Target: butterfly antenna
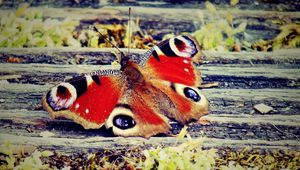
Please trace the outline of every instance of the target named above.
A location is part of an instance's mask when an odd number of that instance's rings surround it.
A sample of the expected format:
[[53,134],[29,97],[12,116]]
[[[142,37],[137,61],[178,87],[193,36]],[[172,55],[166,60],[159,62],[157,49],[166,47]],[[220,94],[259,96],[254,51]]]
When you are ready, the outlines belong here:
[[104,40],[110,44],[115,48],[116,48],[123,58],[124,54],[115,44],[114,44],[108,39],[94,26],[93,27],[94,31],[98,32],[103,38]]
[[128,25],[128,31],[129,33],[128,38],[129,36],[128,41],[128,56],[130,54],[131,42],[131,7],[129,7],[128,16],[129,16]]

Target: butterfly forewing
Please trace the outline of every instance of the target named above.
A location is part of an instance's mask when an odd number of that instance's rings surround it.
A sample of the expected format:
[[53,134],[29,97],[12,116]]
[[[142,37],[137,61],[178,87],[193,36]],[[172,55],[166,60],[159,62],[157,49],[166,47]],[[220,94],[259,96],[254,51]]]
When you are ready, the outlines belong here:
[[148,59],[145,63],[144,74],[151,74],[153,79],[160,79],[172,82],[177,83],[185,84],[191,86],[199,86],[202,81],[200,77],[200,74],[192,62],[201,62],[203,54],[202,53],[199,46],[194,39],[188,36],[179,36],[166,40],[154,47]]
[[50,114],[52,118],[61,117],[65,117],[71,119],[80,124],[84,126],[85,129],[92,128],[98,128],[102,126],[114,108],[119,99],[123,93],[123,85],[126,81],[124,77],[120,76],[82,76],[68,82],[61,83],[51,89],[43,98],[43,103],[44,107]]

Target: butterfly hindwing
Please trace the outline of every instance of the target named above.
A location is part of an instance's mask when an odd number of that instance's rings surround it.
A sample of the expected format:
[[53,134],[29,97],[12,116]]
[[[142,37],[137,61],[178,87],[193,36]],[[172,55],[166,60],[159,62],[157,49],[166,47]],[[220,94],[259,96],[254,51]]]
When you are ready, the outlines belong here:
[[163,81],[153,80],[152,83],[164,93],[170,100],[176,109],[175,108],[176,112],[170,112],[169,115],[170,118],[174,119],[182,124],[186,124],[192,121],[197,120],[202,116],[208,113],[208,101],[201,91],[196,87],[186,85],[177,83],[172,83],[167,81]]
[[160,90],[145,82],[141,84],[133,84],[131,89],[126,90],[126,94],[120,100],[117,107],[113,111],[105,124],[107,128],[112,128],[113,133],[117,135],[124,136],[142,136],[147,138],[156,134],[161,133],[166,133],[169,131],[170,127],[168,118],[163,115],[158,108],[159,108],[159,104],[157,99],[152,97],[161,91]]

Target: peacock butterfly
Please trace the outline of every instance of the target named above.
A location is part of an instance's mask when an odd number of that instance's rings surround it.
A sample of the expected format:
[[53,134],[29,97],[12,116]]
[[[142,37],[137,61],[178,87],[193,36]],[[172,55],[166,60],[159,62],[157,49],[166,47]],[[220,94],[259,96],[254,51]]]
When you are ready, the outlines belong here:
[[202,53],[199,46],[193,38],[187,35],[181,35],[161,42],[143,55],[140,62],[134,62],[127,56],[121,56],[121,70],[107,70],[99,72],[96,74],[88,74],[80,76],[59,84],[49,90],[43,97],[42,101],[44,109],[49,112],[52,118],[62,117],[70,119],[81,125],[86,129],[96,129],[105,125],[106,128],[112,128],[113,134],[121,136],[140,136],[148,138],[159,133],[167,133],[171,130],[170,120],[175,120],[182,124],[186,124],[194,120],[199,120],[201,116],[208,113],[208,102],[206,98],[197,87],[202,83],[200,72],[194,67],[194,62],[198,62],[202,60]]

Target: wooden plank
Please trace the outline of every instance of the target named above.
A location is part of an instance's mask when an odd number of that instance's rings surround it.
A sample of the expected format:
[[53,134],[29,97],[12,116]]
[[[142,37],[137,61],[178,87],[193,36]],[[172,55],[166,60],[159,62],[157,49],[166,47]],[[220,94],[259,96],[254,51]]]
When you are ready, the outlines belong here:
[[[189,124],[189,133],[194,137],[205,135],[204,147],[212,147],[221,148],[225,147],[240,148],[250,146],[254,148],[275,149],[299,149],[300,125],[300,118],[299,114],[300,102],[299,71],[297,50],[291,51],[275,53],[263,53],[263,57],[254,53],[247,58],[241,53],[227,53],[229,60],[226,59],[226,52],[222,59],[222,53],[206,52],[214,55],[207,56],[207,63],[200,67],[206,80],[212,80],[214,77],[228,79],[227,82],[242,81],[249,83],[258,78],[262,81],[269,81],[269,83],[275,83],[285,80],[278,87],[267,84],[256,89],[248,89],[243,86],[229,87],[221,82],[219,88],[206,89],[202,90],[211,102],[210,114],[204,117],[211,121],[211,125],[200,125],[195,123]],[[112,137],[112,133],[102,128],[94,130],[85,130],[79,125],[67,119],[51,120],[46,112],[42,110],[40,103],[41,96],[54,84],[68,76],[72,76],[101,69],[117,68],[109,65],[96,65],[97,58],[112,58],[109,49],[102,50],[96,49],[90,51],[86,49],[73,50],[74,49],[37,49],[32,51],[20,50],[0,52],[0,58],[4,61],[7,56],[12,55],[23,58],[26,63],[0,63],[0,70],[2,78],[0,82],[0,127],[0,142],[10,141],[14,144],[19,145],[30,144],[44,149],[57,150],[73,153],[79,150],[91,151],[100,148],[113,149],[111,148],[148,147],[162,145],[173,146],[176,142],[176,138],[158,136],[149,139]],[[275,108],[271,113],[264,115],[254,111],[253,105],[263,103]],[[72,63],[66,64],[64,60],[74,59],[76,55],[83,55],[87,58],[86,63],[76,64]],[[178,133],[182,126],[172,121],[173,133]],[[40,133],[47,130],[55,135],[49,138],[42,137]],[[138,59],[143,50],[137,50],[134,57]],[[22,84],[22,79],[31,80],[26,84]],[[289,86],[286,82],[294,82],[295,86]],[[47,56],[47,60],[42,60],[43,56]],[[32,60],[35,56],[38,62]],[[32,62],[26,64],[27,60]],[[273,55],[277,57],[270,58]]]
[[[203,92],[208,98],[211,102],[211,112],[216,113],[229,113],[228,109],[238,113],[253,113],[253,105],[261,103],[264,103],[274,107],[274,110],[279,113],[292,114],[297,114],[300,107],[299,101],[300,89],[265,89],[230,89],[215,88],[211,89],[204,89]],[[2,109],[6,108],[13,109],[27,109],[32,110],[39,107],[41,97],[49,88],[54,86],[50,84],[40,85],[25,84],[9,83],[5,81],[0,81],[0,91],[1,95],[0,99],[2,100],[0,107]]]
[[[58,1],[54,0],[49,0],[45,1],[34,1],[26,2],[33,6],[43,6],[59,8],[73,7],[80,8],[98,8],[110,6],[122,6],[129,7],[127,6],[136,7],[145,7],[166,8],[196,8],[201,9],[205,8],[205,1],[191,0],[180,1],[160,0],[147,1],[143,0],[118,1],[99,0],[87,1],[76,1],[62,0]],[[282,10],[287,11],[299,11],[299,6],[298,1],[260,1],[244,0],[237,3],[234,8],[258,10],[269,10],[269,11],[273,10],[278,11]],[[12,1],[6,0],[1,1],[1,8],[4,9],[16,8],[25,1],[19,0]],[[224,0],[213,0],[212,3],[218,8],[225,9],[231,7],[228,1]]]
[[[237,67],[236,65],[214,66],[209,66],[205,66],[199,67],[204,76],[216,75],[223,76],[249,77],[254,76],[258,77],[275,78],[280,78],[298,80],[300,77],[299,72],[300,68],[291,68],[287,69],[285,68],[281,68],[277,66],[271,66],[267,69],[265,69],[265,65],[259,65],[255,66],[247,65],[240,65]],[[34,64],[36,63],[28,64],[22,64],[6,63],[4,64],[0,64],[0,72],[13,74],[18,73],[26,74],[39,73],[41,72],[46,73],[58,73],[62,74],[67,73],[75,73],[79,74],[86,73],[90,73],[94,72],[98,70],[115,69],[120,69],[119,65],[114,66],[96,65],[66,65],[44,64]]]
[[284,101],[295,101],[299,102],[300,100],[299,96],[300,94],[300,90],[296,89],[206,89],[204,90],[203,90],[205,94],[211,98],[221,98],[226,99],[231,101],[235,101],[256,100],[261,100],[276,99]]
[[[268,140],[272,139],[273,141],[288,140],[299,140],[300,127],[269,124],[263,123],[258,125],[254,125],[245,123],[230,123],[212,122],[211,125],[207,125],[203,126],[195,123],[189,125],[188,132],[193,138],[198,138],[204,136],[210,138],[217,138],[227,140],[242,140],[246,143],[247,140]],[[19,135],[30,137],[43,137],[45,132],[53,136],[61,138],[79,139],[83,139],[91,137],[115,137],[110,130],[103,127],[99,129],[85,130],[79,125],[71,121],[65,120],[50,120],[46,116],[45,118],[29,120],[27,119],[22,120],[17,118],[12,121],[8,119],[2,119],[0,124],[3,128],[1,129],[0,133],[6,134]],[[172,129],[172,134],[178,134],[182,126],[181,126],[176,123],[171,123]],[[158,135],[154,137],[160,137],[163,142],[165,135]]]
[[[28,137],[20,135],[3,134],[2,132],[0,140],[1,143],[9,141],[13,144],[33,145],[45,148],[49,148],[53,150],[63,150],[63,152],[75,152],[79,150],[93,150],[101,148],[104,149],[112,149],[110,148],[118,149],[126,147],[127,148],[135,148],[139,146],[144,147],[167,146],[173,145],[177,142],[175,137],[163,137],[165,138],[152,137],[148,139],[136,137],[130,137],[126,138],[122,137],[91,137],[83,139],[73,139],[53,137],[42,138],[40,137]],[[276,149],[283,149],[281,150],[292,149],[299,150],[299,142],[292,140],[269,141],[261,140],[248,140],[244,141],[238,140],[226,140],[214,138],[203,138],[203,147],[216,147],[225,146],[235,148],[242,148],[251,146],[253,148]]]
[[[247,90],[241,91],[243,90],[232,90],[226,94],[227,89],[223,89],[222,92],[216,90],[216,91],[205,92],[205,94],[210,101],[210,113],[219,114],[256,114],[253,107],[256,104],[264,103],[274,108],[273,114],[292,115],[298,115],[300,107],[299,99],[296,98],[299,96],[299,91],[293,90],[273,90],[266,93],[261,90],[255,91]],[[15,86],[16,90],[12,91],[0,91],[1,95],[0,99],[1,101],[0,105],[0,109],[23,109],[32,110],[41,109],[40,104],[42,95],[51,87],[51,85],[43,86],[39,89],[40,86],[33,86],[32,89],[28,89],[25,84],[24,86],[20,85],[21,86]],[[263,94],[256,96],[256,94],[262,93]],[[248,97],[243,96],[245,93]]]
[[[68,64],[79,64],[74,60],[79,57],[84,58],[84,63],[95,64],[109,64],[116,59],[113,53],[117,53],[117,50],[112,48],[76,48],[69,47],[65,48],[1,48],[0,53],[0,62],[6,62],[7,57],[17,57],[22,59],[23,63],[44,63],[51,64],[49,63]],[[205,56],[205,62],[209,64],[273,64],[280,64],[284,63],[295,64],[299,64],[300,62],[299,49],[290,49],[288,50],[279,50],[272,52],[224,52],[204,51]],[[135,49],[131,49],[130,57],[136,60],[148,50]],[[127,54],[128,49],[119,49]]]
[[[204,81],[215,81],[220,82],[220,87],[227,88],[295,88],[299,87],[298,71],[300,60],[297,49],[293,50],[281,50],[276,52],[244,53],[225,53],[205,51],[206,57],[206,63],[199,69],[203,70]],[[21,63],[47,63],[60,64],[60,66],[46,65],[50,74],[45,69],[39,72],[38,67],[43,67],[43,65],[31,65],[36,67],[37,72],[32,72],[30,66],[22,68],[22,65],[2,65],[1,67],[4,72],[4,77],[14,74],[20,76],[21,72],[22,72],[21,78],[13,79],[8,79],[8,81],[13,82],[44,84],[47,82],[53,83],[59,81],[63,81],[65,77],[75,76],[80,73],[98,70],[103,67],[106,68],[111,68],[108,66],[93,66],[91,65],[106,64],[111,64],[115,57],[111,53],[116,49],[104,49],[82,48],[77,49],[69,48],[44,48],[42,49],[36,48],[30,49],[3,49],[0,53],[0,61],[4,62],[8,57],[13,56],[19,58],[24,62]],[[131,57],[138,61],[141,54],[145,53],[145,50],[136,50],[132,49],[133,54]],[[80,58],[84,58],[84,61],[76,62],[78,57]],[[60,70],[63,72],[55,75],[56,69]],[[86,66],[74,66],[74,64],[82,64]],[[14,69],[21,71],[15,74],[13,70]],[[243,67],[242,71],[238,71],[240,67]],[[128,49],[120,49],[125,52]],[[62,64],[68,64],[68,66],[62,66]],[[271,68],[266,70],[265,67]]]
[[[276,130],[273,126],[288,126],[286,127],[280,127],[289,131],[290,126],[300,125],[298,112],[300,107],[299,100],[299,90],[295,89],[259,89],[255,90],[247,89],[206,89],[204,91],[211,103],[210,113],[207,117],[214,123],[209,127],[205,127],[207,134],[215,136],[226,136],[227,130],[234,129],[236,125],[232,126],[232,124],[239,124],[245,127],[238,127],[237,132],[242,132],[253,131],[249,127],[256,129],[260,127],[252,127],[255,125],[265,125],[266,129],[270,128]],[[48,85],[43,86],[35,85],[10,84],[9,86],[6,86],[0,90],[2,103],[1,104],[1,109],[15,109],[15,111],[9,111],[5,115],[5,110],[1,111],[2,115],[3,123],[8,122],[12,123],[13,127],[26,127],[32,125],[36,126],[43,120],[49,123],[48,121],[53,122],[49,124],[50,127],[59,129],[64,128],[65,124],[64,123],[60,124],[59,121],[50,121],[46,112],[33,112],[21,109],[26,109],[33,110],[39,107],[41,96],[50,86]],[[254,112],[253,104],[261,103],[270,103],[276,112],[266,115],[261,115]],[[299,135],[299,127],[297,132],[289,132],[290,134]],[[199,136],[199,131],[197,130],[193,135]],[[81,133],[86,134],[81,127]],[[233,134],[227,136],[239,137]],[[276,138],[285,137],[282,134]],[[191,126],[195,131],[195,126]],[[258,132],[262,130],[254,130]],[[198,127],[199,130],[203,128]],[[291,128],[296,130],[295,127]],[[74,124],[68,124],[74,126]]]
[[289,115],[273,114],[261,115],[241,114],[214,114],[210,114],[204,117],[208,119],[208,120],[212,122],[225,123],[234,123],[243,124],[254,125],[269,124],[283,126],[289,126],[300,127],[300,115]]
[[[128,20],[128,6],[106,6],[100,9],[84,8],[86,9],[78,8],[68,8],[70,7],[62,8],[40,7],[33,7],[30,9],[34,10],[38,9],[42,11],[45,17],[58,18],[68,18],[77,20],[88,19],[86,20],[97,19],[100,15],[102,20],[108,20],[114,17],[122,18]],[[199,13],[203,13],[206,15],[212,15],[210,11],[197,8],[162,8],[140,7],[133,7],[133,17],[142,17],[150,19],[152,18],[159,19],[163,17],[167,19],[185,20],[196,21],[200,20]],[[291,19],[296,18],[300,18],[300,12],[273,11],[269,10],[264,11],[260,10],[251,10],[239,9],[235,8],[230,10],[233,16],[238,17],[252,16],[253,17],[268,19],[274,19],[275,17],[282,18],[286,17]],[[218,12],[221,16],[225,16],[228,11],[223,9],[219,9]],[[1,9],[0,14],[2,14],[12,9]]]
[[201,67],[199,67],[204,76],[216,75],[223,76],[249,77],[260,77],[260,76],[268,78],[281,78],[294,79],[296,80],[300,78],[299,72],[300,70],[299,68],[281,68],[277,66],[272,66],[268,65],[268,69],[266,69],[266,65],[258,65],[254,66],[248,65],[229,65],[221,66],[219,65],[215,66],[211,66],[205,65]]
[[102,65],[101,66],[97,65],[65,65],[45,64],[16,64],[9,63],[5,64],[0,64],[0,72],[5,73],[31,73],[36,73],[40,72],[49,73],[57,73],[55,74],[64,73],[75,73],[80,74],[87,73],[91,73],[98,70],[116,69],[120,69],[120,67],[114,67]]
[[[293,140],[298,140],[299,131],[299,117],[292,116],[269,115],[269,120],[267,116],[260,115],[256,115],[249,119],[242,115],[241,122],[236,122],[237,118],[227,124],[223,121],[221,119],[226,116],[230,117],[230,115],[208,115],[213,121],[211,125],[201,126],[191,125],[189,129],[191,136],[198,136],[203,133],[210,137],[216,137],[222,139],[230,140],[243,139],[246,144],[248,140],[268,140],[271,136],[274,141],[286,139]],[[0,122],[2,127],[1,132],[2,133],[32,137],[40,136],[40,133],[46,130],[50,130],[51,133],[54,133],[55,137],[63,138],[78,139],[78,138],[83,139],[94,136],[103,137],[112,136],[105,130],[85,130],[81,127],[73,122],[65,120],[50,120],[47,113],[43,111],[9,110],[11,111],[3,110],[1,116],[1,120]],[[292,122],[298,123],[298,126],[293,127],[293,123],[290,125],[283,125],[282,122],[291,120],[294,117],[296,118]],[[30,133],[25,130],[28,128],[32,129]],[[119,145],[126,146],[126,143],[119,143]],[[267,120],[266,122],[260,121],[261,118]],[[81,147],[74,145],[69,145],[73,147]],[[161,138],[162,142],[163,142],[165,138]],[[177,127],[173,123],[172,126]],[[238,145],[234,147],[239,147]],[[221,145],[217,147],[223,146]]]
[[[212,99],[215,98],[221,98],[225,100],[226,99],[230,101],[239,101],[242,99],[247,100],[247,98],[251,100],[263,100],[274,99],[290,101],[295,101],[299,102],[300,100],[299,96],[300,94],[300,90],[298,89],[204,89],[203,91],[208,97]],[[53,85],[41,85],[19,84],[11,84],[5,83],[0,82],[1,87],[0,92],[5,93],[3,92],[18,93],[23,94],[35,92],[36,93],[46,92],[47,89]]]
[[[226,123],[245,124],[252,125],[269,124],[283,126],[291,126],[300,127],[300,115],[291,115],[273,114],[261,115],[257,114],[253,115],[254,114],[240,113],[236,113],[234,114],[209,114],[205,116],[204,117],[211,121],[213,123]],[[24,120],[32,120],[32,122],[27,122],[29,123],[36,124],[35,120],[45,119],[45,120],[49,121],[50,119],[49,114],[44,111],[30,111],[23,109],[17,109],[15,110],[0,110],[1,114],[0,117],[1,119],[10,120],[13,122],[18,122]],[[235,110],[231,110],[232,113]]]
[[[226,114],[211,114],[206,117],[213,122],[211,126],[202,126],[198,127],[194,125],[190,126],[191,130],[191,135],[196,136],[201,135],[200,130],[204,131],[207,137],[217,137],[221,143],[215,143],[214,147],[223,147],[226,142],[231,141],[232,143],[225,146],[236,147],[243,147],[249,145],[251,145],[248,140],[258,142],[253,147],[264,148],[281,148],[290,149],[298,146],[288,144],[282,145],[282,141],[277,140],[288,139],[294,142],[298,140],[299,130],[299,115],[276,115],[272,114],[268,115],[253,115],[241,113],[231,108],[230,109],[234,115]],[[94,136],[103,137],[101,142],[108,142],[106,136],[107,136],[106,132],[100,131],[88,131],[72,122],[64,120],[50,120],[47,113],[43,111],[32,111],[15,109],[17,110],[1,110],[0,125],[5,128],[1,128],[1,137],[0,141],[5,141],[12,138],[4,136],[7,134],[10,135],[23,136],[19,138],[12,137],[15,139],[14,144],[33,144],[37,146],[54,150],[61,149],[65,151],[66,147],[81,149],[93,149],[92,145],[86,146],[83,147],[81,143],[74,143],[73,139],[85,139]],[[58,136],[60,142],[69,144],[67,146],[63,146],[60,144],[54,143],[48,144],[42,143],[46,140],[40,137],[39,133],[47,129],[51,130],[55,135],[55,137],[50,139],[55,141]],[[112,138],[109,142],[96,146],[111,148],[116,144],[121,148],[128,147],[128,143],[121,142]],[[17,84],[11,84],[13,85],[12,89],[4,89],[10,92],[17,92],[12,98],[16,97],[20,98],[20,94],[25,92],[20,87],[23,85],[14,86]],[[41,86],[35,85],[28,92],[35,92],[35,90],[42,90]],[[267,140],[272,136],[273,140],[278,141],[270,147]],[[165,138],[158,138],[157,143],[149,143],[155,145],[165,142]],[[32,129],[34,133],[28,133],[25,129],[29,127]],[[215,94],[222,98],[229,95],[222,95],[218,92]],[[272,91],[270,95],[278,95],[278,92]],[[241,137],[242,133],[250,133],[250,135]],[[24,102],[28,105],[28,98],[24,98]],[[236,94],[244,95],[243,93],[237,92]],[[293,95],[298,96],[297,93],[292,92]],[[35,100],[39,100],[41,98],[37,96]],[[127,138],[131,140],[136,140],[136,138]],[[35,143],[31,143],[34,138]],[[245,140],[236,140],[241,138]],[[263,93],[261,97],[265,97]],[[230,108],[226,107],[222,110]],[[229,96],[235,99],[236,97]],[[171,146],[173,143],[169,143]]]

